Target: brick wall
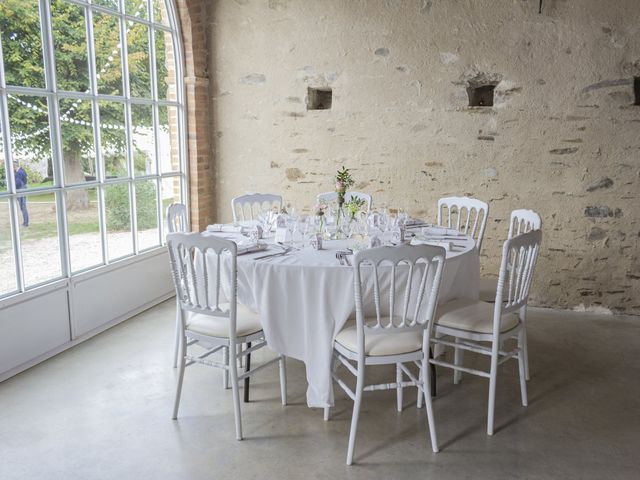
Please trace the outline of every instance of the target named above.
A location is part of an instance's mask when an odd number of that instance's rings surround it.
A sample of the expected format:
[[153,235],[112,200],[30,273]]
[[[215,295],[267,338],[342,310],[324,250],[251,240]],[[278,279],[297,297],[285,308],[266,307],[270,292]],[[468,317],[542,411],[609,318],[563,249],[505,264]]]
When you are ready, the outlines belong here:
[[209,75],[207,66],[208,60],[208,37],[207,33],[208,11],[206,0],[176,0],[177,12],[181,29],[185,60],[184,80],[185,86],[187,114],[187,134],[189,193],[191,222],[193,230],[203,230],[207,224],[212,223],[214,214],[214,202],[213,189],[214,181],[209,138]]

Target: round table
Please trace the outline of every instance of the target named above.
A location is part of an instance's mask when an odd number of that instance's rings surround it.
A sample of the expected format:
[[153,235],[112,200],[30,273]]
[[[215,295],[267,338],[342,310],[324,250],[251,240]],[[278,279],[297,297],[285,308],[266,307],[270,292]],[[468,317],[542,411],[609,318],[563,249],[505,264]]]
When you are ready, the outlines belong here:
[[[266,254],[277,252],[281,247],[273,245],[268,250],[237,256],[238,302],[259,313],[267,341],[271,349],[305,363],[308,384],[307,402],[310,407],[324,407],[333,404],[330,367],[334,338],[355,311],[353,269],[336,259],[336,252],[345,250],[354,243],[349,240],[324,241],[322,250],[303,249],[279,256],[262,259],[256,258]],[[439,297],[439,304],[455,298],[478,298],[480,270],[478,255],[473,238],[461,235],[453,242],[456,246],[447,255]],[[240,240],[240,235],[221,234],[228,238]]]

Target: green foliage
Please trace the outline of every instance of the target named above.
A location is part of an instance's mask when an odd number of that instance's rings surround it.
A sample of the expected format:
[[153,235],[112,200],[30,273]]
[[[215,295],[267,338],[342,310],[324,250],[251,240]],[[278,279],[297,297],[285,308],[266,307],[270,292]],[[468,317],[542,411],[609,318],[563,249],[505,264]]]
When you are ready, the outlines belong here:
[[[128,231],[131,227],[131,223],[129,199],[129,191],[128,184],[123,183],[113,186],[107,187],[105,196],[107,219],[107,228],[112,231]],[[136,194],[136,208],[138,229],[143,230],[153,228],[157,226],[157,216],[156,191],[153,182],[141,182],[135,184]]]
[[[0,0],[0,28],[7,85],[13,85],[44,88],[44,68],[38,4],[38,0]],[[74,92],[86,92],[90,85],[84,9],[78,5],[59,0],[51,0],[51,14],[58,89]],[[17,96],[21,100],[37,106],[40,110],[30,108],[13,99],[8,100],[9,114],[15,151],[36,158],[50,158],[48,119],[46,97],[30,96]],[[123,95],[123,85],[119,22],[116,16],[94,12],[93,19],[96,65],[99,75],[99,94]],[[93,142],[91,102],[85,101],[74,104],[74,99],[61,99],[59,107],[61,117],[63,150],[87,155],[93,148]],[[142,24],[126,21],[129,74],[132,95],[150,98],[151,85],[148,28]],[[124,104],[113,101],[99,103],[101,125],[124,125]],[[102,150],[122,150],[125,139],[122,129],[101,128]],[[166,74],[164,42],[160,40],[156,53],[158,77],[163,78]],[[136,127],[152,125],[151,108],[137,113],[133,121]],[[129,11],[134,12],[142,0],[134,0],[127,3]]]
[[347,202],[344,205],[351,218],[352,220],[364,205],[366,202],[364,199],[353,197]]
[[6,190],[7,186],[6,177],[6,169],[4,163],[0,164],[0,190]]

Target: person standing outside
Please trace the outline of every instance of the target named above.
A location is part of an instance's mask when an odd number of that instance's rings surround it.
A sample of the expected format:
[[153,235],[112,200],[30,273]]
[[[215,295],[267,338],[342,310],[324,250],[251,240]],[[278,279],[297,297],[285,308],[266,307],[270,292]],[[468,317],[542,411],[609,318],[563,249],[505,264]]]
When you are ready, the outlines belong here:
[[[23,189],[27,189],[27,185],[28,177],[26,171],[21,167],[19,165],[17,161],[13,162],[14,167],[15,181],[15,185],[17,190]],[[18,196],[18,200],[22,215],[23,219],[23,226],[28,227],[29,225],[29,217],[26,202],[26,196],[22,195],[23,196]]]

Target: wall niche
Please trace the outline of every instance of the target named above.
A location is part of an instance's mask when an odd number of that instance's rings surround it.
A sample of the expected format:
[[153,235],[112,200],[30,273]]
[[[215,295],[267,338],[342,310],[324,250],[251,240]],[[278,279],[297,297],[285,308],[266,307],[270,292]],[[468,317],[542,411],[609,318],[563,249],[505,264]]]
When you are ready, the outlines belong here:
[[470,107],[489,107],[494,105],[494,92],[496,85],[494,84],[483,84],[481,85],[470,85],[467,87],[467,91]]
[[318,88],[308,87],[307,104],[307,110],[322,110],[331,109],[332,103],[332,92],[331,88],[326,87],[322,88]]

